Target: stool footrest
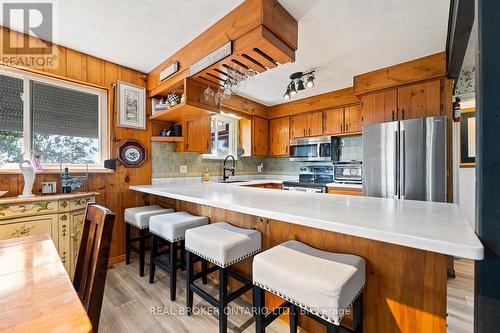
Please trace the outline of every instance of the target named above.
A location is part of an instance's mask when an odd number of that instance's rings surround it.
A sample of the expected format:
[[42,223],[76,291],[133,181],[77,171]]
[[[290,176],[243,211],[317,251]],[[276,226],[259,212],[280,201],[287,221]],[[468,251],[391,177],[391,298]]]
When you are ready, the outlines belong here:
[[189,288],[199,296],[212,305],[212,306],[217,307],[219,306],[219,301],[215,298],[199,287],[193,284],[191,284]]
[[291,303],[286,301],[276,308],[270,313],[264,317],[264,325],[267,326],[270,324],[281,315],[288,309],[292,307],[294,305]]
[[228,302],[230,302],[234,300],[246,292],[252,289],[252,284],[250,283],[248,284],[246,284],[238,289],[228,294],[227,298]]
[[204,277],[207,273],[208,274],[212,273],[218,270],[219,268],[218,266],[214,266],[207,269],[206,272],[201,271],[193,274],[193,281],[195,281],[199,279]]

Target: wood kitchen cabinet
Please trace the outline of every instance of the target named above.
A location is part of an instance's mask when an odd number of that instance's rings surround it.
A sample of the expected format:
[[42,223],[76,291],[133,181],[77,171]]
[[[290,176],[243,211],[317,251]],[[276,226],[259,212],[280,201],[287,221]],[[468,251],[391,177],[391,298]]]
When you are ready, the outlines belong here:
[[344,119],[344,108],[335,108],[337,109],[326,110],[324,113],[324,135],[337,135],[343,133]]
[[191,120],[186,122],[186,128],[187,126],[186,134],[187,136],[185,146],[185,151],[192,152],[206,153],[210,153],[211,149],[211,117],[204,117],[197,119]]
[[345,107],[344,110],[344,133],[352,133],[361,132],[361,106],[359,105],[355,105],[353,106]]
[[398,119],[401,120],[419,118],[423,117],[436,116],[440,114],[440,80],[436,80],[423,83],[415,84],[399,88],[398,89]]
[[441,86],[440,79],[426,82],[404,86],[380,92],[369,94],[362,96],[362,125],[418,118],[439,115],[441,108]]
[[323,114],[320,110],[320,112],[314,112],[297,116],[291,117],[291,137],[296,138],[316,136],[321,136],[323,133]]
[[397,88],[385,91],[370,94],[362,96],[361,113],[361,124],[362,126],[366,125],[392,121],[397,120]]
[[252,156],[267,156],[269,153],[269,120],[260,117],[252,116],[252,136],[251,140],[252,144]]
[[270,143],[270,150],[269,152],[270,156],[284,156],[289,155],[290,126],[290,121],[289,117],[283,117],[279,118],[273,119],[269,121],[269,131],[270,135],[269,139]]
[[361,131],[361,105],[348,106],[350,107],[332,109],[324,112],[324,135],[338,135],[345,134],[356,133]]

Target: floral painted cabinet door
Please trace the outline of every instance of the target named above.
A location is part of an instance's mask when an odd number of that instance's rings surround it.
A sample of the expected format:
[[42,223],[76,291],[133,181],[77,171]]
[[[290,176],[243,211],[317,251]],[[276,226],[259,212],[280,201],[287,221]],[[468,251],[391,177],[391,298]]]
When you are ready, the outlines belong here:
[[[57,228],[57,214],[49,214],[51,215],[46,215],[27,217],[23,217],[11,219],[0,224],[0,240],[5,239],[32,235],[53,234],[53,230]],[[57,240],[54,241],[57,247]]]
[[79,249],[82,233],[84,223],[85,215],[85,210],[75,211],[70,213],[70,218],[71,222],[70,223],[71,231],[70,248],[71,268],[69,273],[72,279],[75,270]]

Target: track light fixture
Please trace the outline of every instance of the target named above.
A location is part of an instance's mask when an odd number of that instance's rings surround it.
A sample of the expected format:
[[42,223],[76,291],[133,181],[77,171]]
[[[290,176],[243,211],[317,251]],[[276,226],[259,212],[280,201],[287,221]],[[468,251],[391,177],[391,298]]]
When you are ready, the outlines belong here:
[[315,74],[314,76],[315,70],[305,73],[301,72],[297,72],[290,75],[290,79],[291,81],[288,85],[285,93],[283,96],[284,99],[289,99],[293,96],[299,91],[305,90],[306,88],[310,88],[314,87]]

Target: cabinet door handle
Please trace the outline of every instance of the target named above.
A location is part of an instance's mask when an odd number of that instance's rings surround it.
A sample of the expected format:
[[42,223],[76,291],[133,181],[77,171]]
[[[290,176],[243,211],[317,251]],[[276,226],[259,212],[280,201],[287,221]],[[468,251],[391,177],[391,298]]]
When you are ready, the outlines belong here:
[[402,119],[404,120],[405,119],[404,108],[402,110]]
[[286,145],[286,150],[285,148],[287,154],[288,152],[288,145]]
[[392,121],[396,120],[395,119],[395,112],[396,111],[392,110]]
[[340,124],[340,132],[342,132],[342,124]]
[[306,129],[304,127],[303,132],[304,137],[306,134]]
[[311,129],[309,127],[309,131],[308,132],[310,136],[311,134]]

